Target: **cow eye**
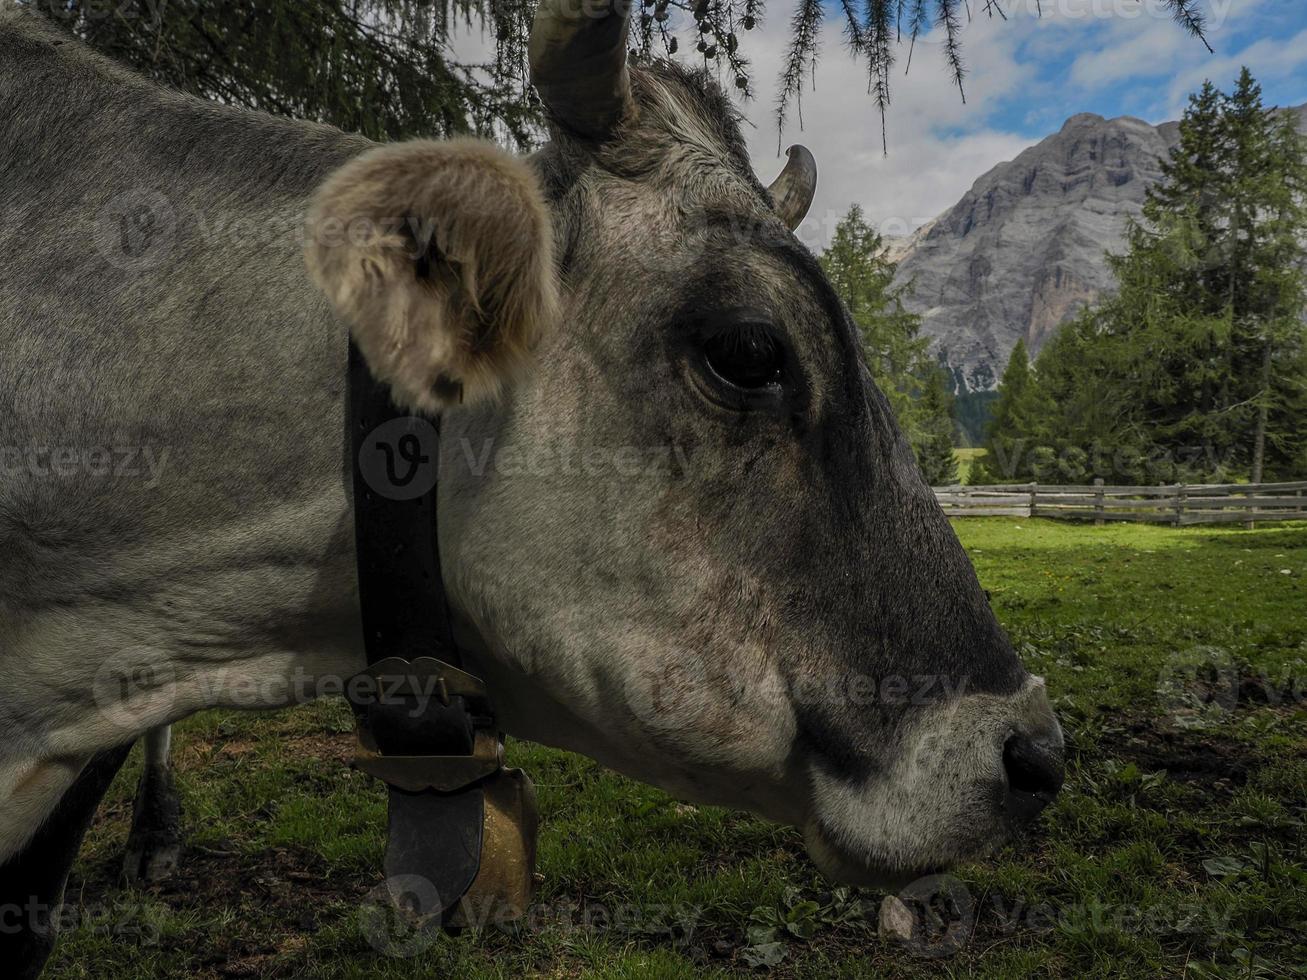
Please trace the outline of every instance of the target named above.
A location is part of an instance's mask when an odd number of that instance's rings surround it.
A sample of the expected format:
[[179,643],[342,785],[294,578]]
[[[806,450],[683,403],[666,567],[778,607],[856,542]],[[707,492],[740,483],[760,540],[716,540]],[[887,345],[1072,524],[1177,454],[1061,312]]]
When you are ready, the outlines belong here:
[[704,357],[709,368],[718,379],[744,391],[753,392],[778,386],[782,381],[785,364],[785,349],[765,324],[750,323],[730,326],[709,337],[704,344]]

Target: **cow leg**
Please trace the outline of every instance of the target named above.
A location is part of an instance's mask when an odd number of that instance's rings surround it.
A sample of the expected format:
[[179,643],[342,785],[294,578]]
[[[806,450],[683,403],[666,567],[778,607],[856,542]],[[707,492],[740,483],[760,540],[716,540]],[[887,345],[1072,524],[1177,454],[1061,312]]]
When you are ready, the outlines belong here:
[[24,980],[38,977],[54,947],[58,918],[67,877],[99,803],[130,750],[130,743],[99,753],[90,760],[25,847],[0,866],[0,960],[7,975]]
[[130,883],[154,883],[167,879],[176,868],[181,849],[180,800],[174,784],[169,763],[171,726],[165,725],[149,730],[143,738],[143,766],[134,803],[132,826],[127,843],[122,872],[124,880]]

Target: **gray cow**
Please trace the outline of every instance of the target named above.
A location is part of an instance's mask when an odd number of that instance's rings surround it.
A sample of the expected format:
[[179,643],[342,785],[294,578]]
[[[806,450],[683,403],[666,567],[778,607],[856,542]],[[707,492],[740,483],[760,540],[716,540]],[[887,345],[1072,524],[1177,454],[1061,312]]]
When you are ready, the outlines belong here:
[[[377,146],[333,129],[213,105],[155,88],[13,10],[0,16],[0,677],[0,900],[53,907],[94,806],[133,740],[205,707],[273,708],[326,692],[362,667],[343,403],[348,332],[404,403],[443,413],[439,537],[456,628],[471,667],[486,678],[508,733],[580,752],[686,799],[737,806],[801,827],[813,860],[835,879],[892,884],[990,849],[1032,818],[1061,785],[1061,736],[1041,683],[1023,670],[862,359],[857,333],[814,259],[791,234],[812,196],[805,150],[769,190],[753,176],[730,102],[704,77],[671,64],[625,65],[626,11],[545,0],[532,39],[532,76],[551,116],[551,142],[525,161],[471,140]],[[35,965],[51,937],[27,920],[0,936]]]

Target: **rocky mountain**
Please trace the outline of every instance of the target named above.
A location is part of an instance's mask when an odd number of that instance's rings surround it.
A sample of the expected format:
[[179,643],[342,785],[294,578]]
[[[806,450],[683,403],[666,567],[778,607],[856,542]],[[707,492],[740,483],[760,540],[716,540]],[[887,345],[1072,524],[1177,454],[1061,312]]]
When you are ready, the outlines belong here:
[[[1071,117],[1058,132],[980,177],[959,203],[892,249],[900,261],[895,283],[913,285],[906,304],[924,316],[923,331],[957,375],[961,389],[980,393],[995,387],[1013,347],[1023,337],[1033,354],[1068,318],[1114,284],[1103,255],[1123,250],[1126,221],[1140,214],[1147,188],[1161,178],[1160,160],[1178,140],[1178,123],[1155,126],[1133,117],[1110,119],[1087,113]],[[1295,110],[1307,132],[1307,104]]]

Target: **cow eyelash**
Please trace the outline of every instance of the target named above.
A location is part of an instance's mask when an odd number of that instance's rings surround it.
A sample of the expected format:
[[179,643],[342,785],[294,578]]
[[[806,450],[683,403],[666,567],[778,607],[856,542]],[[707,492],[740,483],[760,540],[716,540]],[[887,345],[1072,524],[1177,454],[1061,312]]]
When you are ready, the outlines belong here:
[[793,372],[791,351],[783,338],[770,323],[754,314],[742,316],[738,313],[702,319],[697,325],[695,348],[692,360],[700,392],[717,405],[736,411],[776,408],[784,401],[790,376]]
[[704,354],[709,368],[725,382],[747,391],[753,391],[781,384],[786,363],[784,347],[771,331],[761,324],[750,323],[724,329],[707,338],[704,344]]

